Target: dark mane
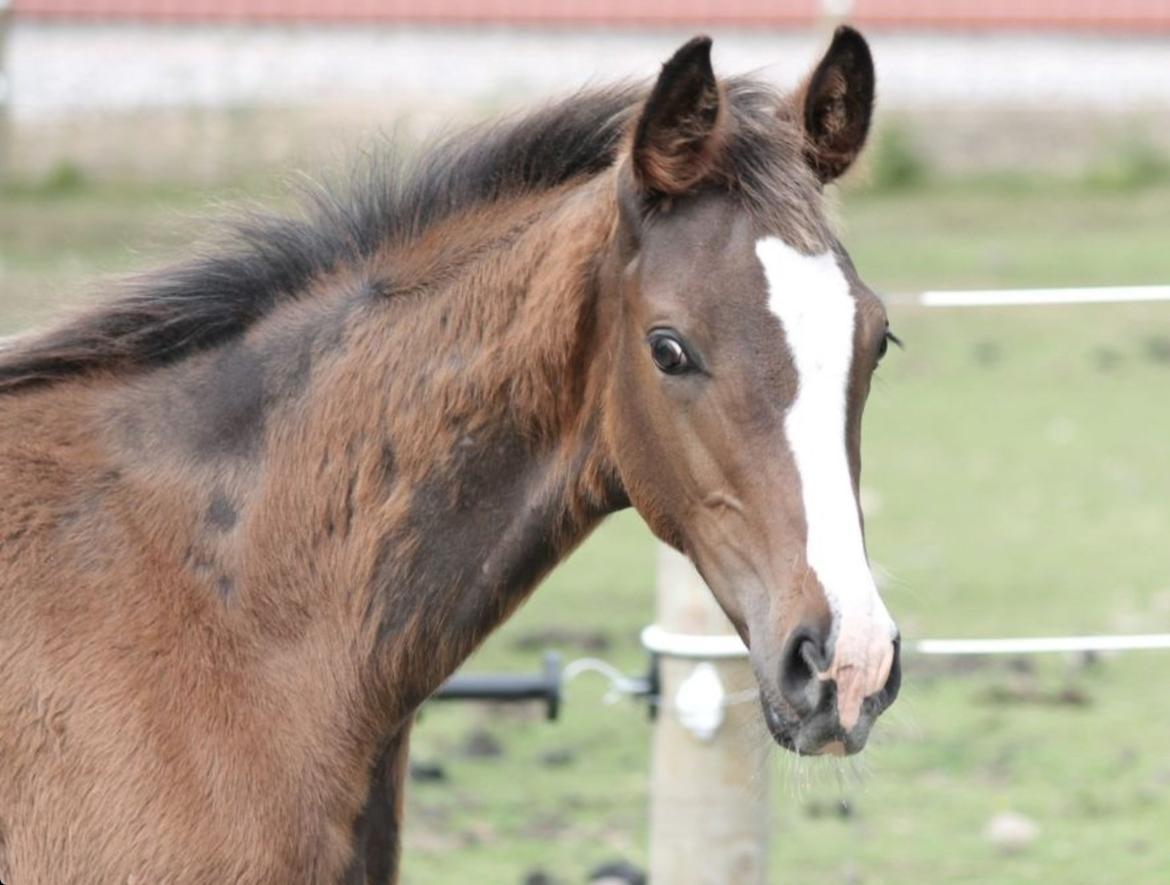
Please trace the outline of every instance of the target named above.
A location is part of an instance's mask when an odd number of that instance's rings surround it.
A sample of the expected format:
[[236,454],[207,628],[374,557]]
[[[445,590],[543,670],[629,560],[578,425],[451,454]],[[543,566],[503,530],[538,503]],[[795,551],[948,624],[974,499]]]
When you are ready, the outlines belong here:
[[[308,192],[300,215],[288,217],[252,212],[229,226],[224,245],[178,265],[134,278],[124,285],[116,298],[71,318],[55,328],[0,344],[0,394],[94,371],[152,367],[168,363],[237,336],[280,303],[300,296],[313,280],[340,266],[357,263],[388,242],[408,242],[436,223],[475,206],[527,192],[541,191],[611,167],[643,90],[630,86],[580,94],[517,119],[480,126],[437,143],[410,161],[396,155],[367,163],[342,194],[324,187]],[[760,213],[785,215],[787,222],[819,240],[819,215],[809,207],[819,202],[810,176],[792,175],[802,151],[797,128],[777,115],[778,97],[770,88],[749,80],[728,80],[724,92],[735,122],[722,177]]]

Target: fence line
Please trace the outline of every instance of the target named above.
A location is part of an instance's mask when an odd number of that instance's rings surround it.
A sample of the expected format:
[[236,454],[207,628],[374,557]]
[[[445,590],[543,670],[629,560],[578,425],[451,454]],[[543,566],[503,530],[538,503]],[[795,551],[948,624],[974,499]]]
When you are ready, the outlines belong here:
[[1119,303],[1134,303],[1170,301],[1170,286],[1150,285],[1140,286],[973,290],[930,290],[915,294],[890,296],[890,304],[928,307],[1032,306]]
[[[1039,637],[1005,637],[970,639],[952,638],[928,638],[903,643],[903,651],[910,654],[945,656],[974,656],[1096,652],[1170,649],[1170,634],[1105,634],[1101,635]],[[730,659],[747,657],[749,651],[736,634],[702,635],[669,632],[656,624],[644,629],[641,636],[643,646],[652,653],[665,657],[704,660]]]
[[916,654],[958,656],[983,655],[1009,655],[1055,653],[1081,653],[1115,651],[1170,649],[1170,634],[1142,634],[1138,635],[1101,635],[1046,637],[961,639],[924,639],[911,644]]

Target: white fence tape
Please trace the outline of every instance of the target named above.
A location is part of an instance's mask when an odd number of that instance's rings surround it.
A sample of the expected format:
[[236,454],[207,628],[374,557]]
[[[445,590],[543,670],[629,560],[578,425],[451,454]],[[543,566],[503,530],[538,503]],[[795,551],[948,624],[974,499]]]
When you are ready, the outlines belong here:
[[[904,651],[913,654],[947,656],[1019,655],[1051,653],[1078,653],[1145,650],[1170,650],[1170,634],[1139,634],[1135,635],[1094,635],[1076,636],[966,639],[925,639],[903,643]],[[645,628],[641,635],[643,646],[649,651],[666,657],[711,660],[746,657],[749,652],[737,635],[704,635],[673,633],[654,624]]]
[[930,655],[1010,655],[1052,653],[1075,653],[1170,649],[1170,634],[1145,634],[1141,635],[1102,635],[1049,637],[962,639],[922,639],[911,645],[914,653]]
[[894,299],[895,303],[906,300],[911,303],[926,307],[1022,306],[1121,303],[1170,301],[1170,286],[1132,286],[1128,287],[1096,287],[1074,288],[978,290],[935,290],[923,292],[907,299]]

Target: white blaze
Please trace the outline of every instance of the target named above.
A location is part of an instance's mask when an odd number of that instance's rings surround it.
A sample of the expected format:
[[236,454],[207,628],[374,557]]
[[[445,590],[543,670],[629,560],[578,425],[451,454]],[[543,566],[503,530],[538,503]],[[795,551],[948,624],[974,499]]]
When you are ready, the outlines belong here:
[[895,627],[879,595],[866,559],[846,447],[847,394],[853,354],[856,304],[832,250],[812,256],[802,254],[776,237],[765,237],[756,243],[756,253],[763,266],[768,288],[768,307],[780,320],[797,374],[797,393],[783,420],[786,436],[799,476],[807,529],[806,559],[822,586],[833,617],[833,661],[824,677],[838,680],[838,715],[847,731],[856,724],[862,699],[882,688],[890,668]]

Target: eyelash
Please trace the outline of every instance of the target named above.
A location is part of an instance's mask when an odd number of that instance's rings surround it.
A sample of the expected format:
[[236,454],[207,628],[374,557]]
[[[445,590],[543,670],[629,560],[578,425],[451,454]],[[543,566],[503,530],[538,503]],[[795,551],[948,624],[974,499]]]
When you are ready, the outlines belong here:
[[888,346],[891,342],[901,349],[905,347],[901,339],[891,331],[888,328],[885,332],[879,348],[878,359],[880,361],[884,357],[888,350]]

